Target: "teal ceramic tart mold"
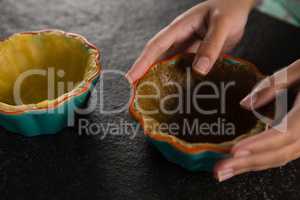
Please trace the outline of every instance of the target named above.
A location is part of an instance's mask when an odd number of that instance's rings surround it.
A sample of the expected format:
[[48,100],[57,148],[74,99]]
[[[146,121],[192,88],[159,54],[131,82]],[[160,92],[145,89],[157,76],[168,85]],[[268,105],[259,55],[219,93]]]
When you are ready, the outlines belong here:
[[[228,155],[232,146],[242,139],[261,132],[267,127],[262,121],[258,120],[252,113],[241,108],[239,104],[240,100],[250,92],[257,82],[264,77],[255,66],[248,62],[225,55],[222,59],[218,60],[213,69],[207,76],[202,76],[194,72],[191,67],[194,55],[190,54],[179,55],[152,65],[144,75],[132,85],[134,90],[130,106],[130,112],[133,116],[142,126],[147,139],[151,143],[170,161],[177,164],[190,171],[211,171],[216,163],[218,161]],[[225,106],[225,112],[221,112],[220,101],[221,97],[209,96],[213,98],[195,98],[201,95],[212,95],[215,91],[208,85],[201,87],[205,83],[212,83],[216,86],[218,91],[222,91],[224,84],[226,89],[223,101]],[[195,105],[200,105],[202,110],[207,111],[217,109],[216,113],[206,113],[200,112]],[[213,129],[217,127],[219,130]]]
[[79,35],[56,30],[44,30],[42,31],[18,33],[11,36],[7,39],[0,42],[0,125],[9,131],[21,134],[27,136],[33,136],[47,134],[54,134],[60,131],[68,125],[70,113],[74,113],[76,108],[83,106],[89,96],[89,94],[94,87],[100,75],[101,67],[99,62],[100,56],[98,49],[83,37]]

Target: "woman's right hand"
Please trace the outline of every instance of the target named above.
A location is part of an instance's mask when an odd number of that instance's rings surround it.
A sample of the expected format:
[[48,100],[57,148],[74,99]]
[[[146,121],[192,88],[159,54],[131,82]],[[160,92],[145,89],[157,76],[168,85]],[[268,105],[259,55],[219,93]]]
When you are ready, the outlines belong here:
[[141,77],[150,65],[165,56],[169,56],[178,53],[188,52],[191,53],[197,53],[193,63],[193,70],[199,73],[206,75],[222,52],[232,49],[242,37],[249,13],[254,6],[256,0],[209,0],[195,6],[178,17],[170,24],[153,37],[147,44],[140,56],[127,74],[127,78],[132,82],[133,82]]

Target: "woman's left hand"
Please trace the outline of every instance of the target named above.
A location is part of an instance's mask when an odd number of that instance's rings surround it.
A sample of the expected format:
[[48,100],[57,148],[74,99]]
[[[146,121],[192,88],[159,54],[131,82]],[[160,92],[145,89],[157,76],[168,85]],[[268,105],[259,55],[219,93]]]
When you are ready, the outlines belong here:
[[[287,164],[287,163],[300,157],[300,93],[299,93],[290,112],[283,119],[280,124],[255,136],[242,140],[231,149],[232,157],[221,161],[216,165],[214,171],[216,176],[219,181],[223,181],[240,174],[252,171],[258,171],[283,166]],[[265,79],[243,100],[241,102],[242,107],[250,110],[253,108],[258,108],[270,102],[283,90],[291,86],[300,81],[300,59],[289,66]]]

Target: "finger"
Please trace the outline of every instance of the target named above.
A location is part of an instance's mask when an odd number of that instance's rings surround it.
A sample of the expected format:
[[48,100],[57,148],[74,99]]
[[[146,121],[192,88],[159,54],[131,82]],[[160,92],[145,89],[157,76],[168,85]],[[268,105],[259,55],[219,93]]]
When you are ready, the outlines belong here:
[[208,9],[204,6],[196,6],[177,18],[169,25],[161,31],[148,42],[141,54],[127,74],[126,76],[130,82],[133,82],[143,75],[151,65],[155,62],[174,44],[183,42],[192,36],[195,32],[195,27],[200,30],[205,15],[206,15]]
[[[167,55],[172,55],[176,54],[180,52],[196,54],[197,53],[200,46],[201,45],[204,43],[201,39],[195,39],[193,42],[188,45],[182,46],[184,47],[180,46],[175,46],[174,49],[176,51],[170,52],[172,53]],[[227,51],[233,47],[233,45],[229,46],[224,46],[221,51],[221,54],[223,54],[227,52]]]
[[230,29],[228,22],[226,18],[217,16],[213,16],[210,21],[210,23],[208,31],[206,35],[197,52],[193,65],[193,69],[197,72],[201,74],[206,75],[210,70],[219,56],[222,50],[229,32],[229,27]]
[[164,59],[171,57],[180,53],[195,54],[201,43],[202,42],[200,38],[198,38],[195,36],[192,37],[186,41],[173,44],[171,48],[162,55],[159,59],[163,60]]
[[273,81],[272,77],[267,77],[259,83],[253,91],[240,102],[241,106],[249,110],[257,108],[263,105],[265,105],[273,100],[276,94],[276,89],[274,85],[273,86]]
[[287,67],[277,72],[271,76],[266,78],[258,84],[258,86],[247,96],[243,99],[240,103],[243,107],[250,110],[253,109],[258,108],[272,101],[275,97],[276,96],[285,89],[296,83],[300,80],[300,60],[297,60],[297,61],[293,63]]
[[[177,54],[180,53],[196,54],[197,53],[200,46],[204,42],[200,39],[194,38],[195,39],[189,42],[190,43],[179,44],[173,45],[172,49],[169,50],[164,54],[159,58],[162,59],[168,58]],[[229,44],[229,45],[224,46],[222,50],[221,49],[221,54],[223,54],[225,53],[232,48],[233,48],[234,45],[233,44]]]
[[243,140],[234,146],[231,151],[234,156],[234,157],[238,157],[248,155],[250,155],[274,149],[278,149],[279,147],[288,145],[294,142],[294,139],[290,134],[286,133],[281,133],[280,131],[273,129],[271,129],[264,132],[253,137],[248,138],[244,140]]
[[256,171],[274,167],[282,166],[287,164],[299,149],[299,143],[294,143],[294,144],[275,150],[265,152],[248,156],[233,158],[228,159],[222,161],[217,164],[214,170],[215,174],[220,182],[228,179],[239,174],[252,171]]
[[261,154],[261,158],[263,156],[268,156],[268,154],[276,154],[278,159],[275,158],[271,161],[273,162],[266,163],[268,162],[261,163],[261,165],[257,165],[253,167],[243,168],[234,172],[237,175],[247,172],[254,171],[260,171],[273,168],[281,167],[287,164],[287,163],[296,159],[299,158],[300,154],[300,146],[299,141],[297,141],[293,143],[284,147],[276,151],[269,151],[264,153],[266,154]]
[[127,74],[127,78],[132,82],[133,82],[144,74],[148,67],[165,51],[169,48],[175,40],[176,36],[176,33],[174,29],[167,27],[161,31],[152,39],[148,42],[141,54]]
[[[286,116],[282,120],[280,123],[272,128],[254,136],[245,139],[236,144],[231,150],[232,154],[236,157],[242,155],[248,155],[273,149],[277,149],[281,146],[285,146],[291,144],[296,141],[298,137],[297,133],[299,128],[298,123],[300,115],[300,106],[294,106]],[[299,101],[300,94],[296,101]]]
[[[216,166],[214,171],[220,181],[228,179],[234,176],[245,172],[262,170],[266,169],[285,165],[288,162],[298,158],[300,155],[300,141],[298,138],[298,120],[300,115],[299,108],[294,107],[288,114],[279,126],[286,127],[284,134],[281,129],[270,129],[259,135],[243,140],[232,149],[233,157],[229,159],[219,162]],[[288,122],[287,126],[282,125],[282,123],[286,123]]]
[[234,146],[231,151],[235,158],[242,155],[249,155],[269,150],[276,149],[282,146],[286,146],[291,144],[298,140],[298,135],[298,128],[298,123],[300,115],[300,108],[294,106],[291,110],[284,118],[280,123],[272,128],[254,136],[247,138],[241,141]]
[[270,132],[262,132],[264,133],[260,133],[256,135],[246,138],[242,140],[232,147],[231,152],[234,154],[239,148],[240,147],[244,146],[251,143],[255,143],[257,141],[261,141],[259,140],[264,139],[269,137],[274,134]]
[[277,163],[279,164],[269,165],[260,166],[253,168],[247,168],[239,170],[235,172],[235,176],[236,176],[249,172],[261,171],[270,169],[280,167],[284,165],[285,164],[283,164]]

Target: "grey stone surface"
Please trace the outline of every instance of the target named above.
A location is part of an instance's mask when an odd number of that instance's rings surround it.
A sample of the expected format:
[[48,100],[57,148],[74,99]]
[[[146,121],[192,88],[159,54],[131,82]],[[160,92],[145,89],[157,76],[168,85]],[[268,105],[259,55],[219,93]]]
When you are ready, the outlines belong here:
[[[280,199],[299,200],[300,192],[300,161],[295,161],[282,168],[242,175],[222,184],[216,182],[208,172],[190,173],[168,162],[151,146],[146,142],[141,130],[133,140],[127,135],[109,135],[104,140],[100,139],[102,135],[90,136],[79,136],[77,128],[69,128],[54,136],[27,138],[0,129],[0,199],[73,199],[116,199],[192,199],[211,200],[218,199],[239,200],[262,199],[267,200]],[[0,0],[0,36],[3,38],[15,32],[53,28],[62,29],[66,31],[80,33],[101,49],[104,69],[118,69],[126,72],[140,52],[147,40],[179,14],[197,3],[197,1],[190,0],[54,0]],[[256,12],[251,15],[244,39],[241,43],[231,54],[248,59],[258,65],[264,72],[269,73],[287,64],[300,56],[300,31],[288,25]],[[106,76],[104,86],[104,101],[105,109],[116,108],[125,105],[129,97],[129,86],[122,76]],[[100,124],[117,123],[122,119],[133,122],[127,111],[112,115],[104,115],[97,111],[83,118]],[[97,97],[92,95],[93,100]]]

